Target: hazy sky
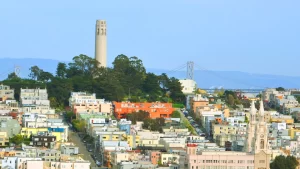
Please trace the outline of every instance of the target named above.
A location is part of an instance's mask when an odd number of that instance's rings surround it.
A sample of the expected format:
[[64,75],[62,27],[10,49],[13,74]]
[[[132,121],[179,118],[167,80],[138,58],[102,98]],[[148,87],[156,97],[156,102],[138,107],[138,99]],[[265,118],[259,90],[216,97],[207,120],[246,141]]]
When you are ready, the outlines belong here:
[[96,19],[103,19],[107,20],[108,46],[108,59],[109,65],[118,54],[124,54],[130,56],[137,56],[143,60],[145,66],[149,68],[161,68],[170,70],[179,67],[188,61],[193,61],[203,68],[211,70],[235,70],[256,73],[266,73],[292,75],[300,75],[298,66],[300,53],[300,0],[294,0],[166,0],[80,0],[53,0],[49,1],[33,0],[7,0],[0,2],[0,57],[21,58],[47,58],[68,61],[74,56],[82,53],[94,57],[94,32]]

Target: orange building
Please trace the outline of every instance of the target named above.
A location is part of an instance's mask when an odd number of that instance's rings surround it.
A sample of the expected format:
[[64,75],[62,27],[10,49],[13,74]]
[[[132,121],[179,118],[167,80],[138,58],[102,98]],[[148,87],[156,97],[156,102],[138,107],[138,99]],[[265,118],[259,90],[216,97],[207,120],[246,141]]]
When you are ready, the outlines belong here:
[[144,111],[149,112],[150,118],[158,118],[162,117],[166,118],[170,118],[170,116],[174,110],[173,106],[172,108],[172,103],[162,103],[158,102],[150,103],[141,103],[121,102],[114,102],[114,113],[116,118],[118,119],[125,118],[127,113],[128,114],[129,114],[133,112]]
[[157,165],[159,160],[160,160],[161,156],[161,152],[156,151],[152,151],[154,152],[151,152],[151,163],[155,165]]

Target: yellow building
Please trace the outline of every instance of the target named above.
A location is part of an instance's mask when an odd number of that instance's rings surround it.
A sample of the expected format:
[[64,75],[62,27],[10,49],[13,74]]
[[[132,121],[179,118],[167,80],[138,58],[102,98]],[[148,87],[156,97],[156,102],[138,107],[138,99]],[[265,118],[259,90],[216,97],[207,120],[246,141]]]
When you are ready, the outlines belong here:
[[140,145],[149,146],[155,146],[159,145],[159,140],[157,139],[141,139],[140,141]]
[[300,133],[300,129],[294,128],[290,128],[288,131],[288,135],[289,135],[291,139],[295,139],[295,136],[298,134],[296,133]]
[[48,128],[29,128],[23,127],[21,130],[21,135],[26,138],[28,138],[32,135],[35,135],[39,133],[37,132],[47,132],[48,130]]
[[294,119],[293,118],[289,116],[285,117],[275,116],[277,117],[274,116],[270,118],[270,123],[275,122],[276,123],[280,123],[293,124],[294,123]]
[[[28,138],[32,135],[36,135],[40,132],[48,132],[48,128],[27,128],[25,127],[21,129],[21,135],[26,138]],[[67,132],[53,132],[52,130],[51,134],[54,136],[56,136],[56,140],[59,141],[68,141],[65,139],[69,136],[67,136]]]
[[0,147],[3,146],[8,145],[9,141],[9,139],[7,133],[8,132],[0,132]]
[[140,142],[140,136],[138,135],[127,135],[127,141],[130,147],[135,148],[137,147],[135,146],[139,146]]
[[125,135],[126,137],[126,133],[125,132],[121,132],[111,133],[112,132],[105,134],[99,134],[99,137],[101,137],[101,140],[104,141],[120,141],[124,140],[124,136],[126,139]]
[[234,126],[227,125],[223,124],[212,124],[212,129],[213,139],[215,140],[217,135],[223,134],[227,135],[225,134],[236,134],[237,128]]

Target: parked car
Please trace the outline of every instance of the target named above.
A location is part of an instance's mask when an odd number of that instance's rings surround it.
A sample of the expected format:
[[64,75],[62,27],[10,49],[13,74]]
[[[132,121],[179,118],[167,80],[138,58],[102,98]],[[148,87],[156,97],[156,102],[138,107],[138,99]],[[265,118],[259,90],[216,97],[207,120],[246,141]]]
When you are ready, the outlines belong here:
[[99,168],[101,166],[101,162],[97,160],[96,163],[96,164]]

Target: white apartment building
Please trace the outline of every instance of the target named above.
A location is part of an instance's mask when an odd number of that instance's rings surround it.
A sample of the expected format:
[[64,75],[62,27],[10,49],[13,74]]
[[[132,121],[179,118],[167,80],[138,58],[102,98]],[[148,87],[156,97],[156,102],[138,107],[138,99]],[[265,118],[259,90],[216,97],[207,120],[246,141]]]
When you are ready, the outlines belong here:
[[48,99],[47,89],[42,89],[38,88],[34,89],[22,89],[21,87],[20,100],[21,106],[23,107],[22,110],[24,112],[44,114],[51,114],[55,113],[55,110],[50,108],[50,102]]
[[1,84],[0,87],[0,98],[2,98],[2,102],[4,100],[10,99],[14,99],[14,89],[11,89],[10,86],[8,86]]
[[108,102],[103,99],[97,99],[95,93],[91,94],[84,92],[71,92],[71,96],[69,99],[69,105],[75,113],[95,113],[100,112],[112,114],[112,103],[110,102]]
[[179,81],[181,84],[182,88],[182,92],[185,94],[194,94],[195,90],[197,86],[196,82],[193,80],[189,79],[185,79],[183,80],[179,80]]

